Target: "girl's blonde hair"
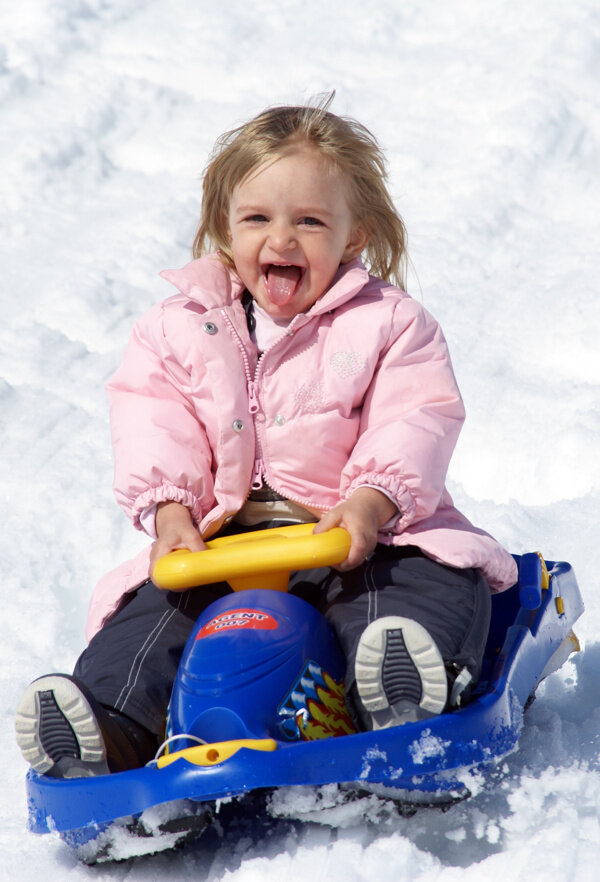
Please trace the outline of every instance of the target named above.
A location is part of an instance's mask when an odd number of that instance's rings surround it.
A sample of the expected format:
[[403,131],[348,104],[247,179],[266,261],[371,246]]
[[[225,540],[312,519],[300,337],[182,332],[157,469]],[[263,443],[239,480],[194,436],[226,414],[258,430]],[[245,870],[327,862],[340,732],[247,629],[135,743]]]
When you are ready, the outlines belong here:
[[349,206],[354,218],[367,231],[368,241],[363,256],[370,271],[381,278],[404,287],[406,262],[406,229],[387,189],[387,170],[384,156],[375,138],[368,129],[353,119],[340,117],[326,110],[333,99],[333,95],[321,106],[285,106],[268,109],[251,120],[220,137],[204,172],[201,220],[193,244],[193,254],[195,258],[215,249],[220,252],[223,260],[233,268],[228,229],[229,202],[234,189],[250,173],[265,162],[282,156],[304,145],[318,150],[327,163],[346,176],[349,187]]

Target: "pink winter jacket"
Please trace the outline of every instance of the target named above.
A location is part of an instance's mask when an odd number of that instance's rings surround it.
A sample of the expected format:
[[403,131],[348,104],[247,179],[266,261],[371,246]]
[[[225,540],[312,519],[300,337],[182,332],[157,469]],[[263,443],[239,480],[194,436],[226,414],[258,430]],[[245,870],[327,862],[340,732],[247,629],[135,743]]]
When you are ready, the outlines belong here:
[[[396,501],[400,514],[379,536],[380,543],[417,546],[431,558],[453,566],[481,568],[494,592],[515,583],[517,575],[514,559],[485,532],[474,527],[454,506],[444,484],[449,461],[465,415],[441,329],[431,316],[406,293],[370,275],[358,259],[340,268],[330,287],[306,313],[298,314],[260,359],[248,332],[240,280],[213,255],[196,260],[182,269],[162,273],[180,292],[150,310],[135,324],[123,363],[108,385],[115,460],[115,495],[135,526],[141,529],[140,513],[156,502],[173,499],[187,505],[204,539],[210,537],[242,507],[252,485],[264,480],[283,496],[313,509],[328,510],[363,484],[380,487]],[[123,594],[138,587],[148,576],[149,548],[102,578],[89,603],[88,640],[116,609]]]

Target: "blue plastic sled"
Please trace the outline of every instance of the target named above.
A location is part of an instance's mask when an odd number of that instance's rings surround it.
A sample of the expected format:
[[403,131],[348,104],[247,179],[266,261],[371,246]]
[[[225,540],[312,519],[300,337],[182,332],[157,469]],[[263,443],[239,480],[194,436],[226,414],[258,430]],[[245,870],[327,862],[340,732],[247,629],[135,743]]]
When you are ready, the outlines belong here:
[[482,679],[469,705],[420,722],[373,732],[348,733],[353,731],[343,700],[343,662],[325,620],[312,607],[292,595],[276,591],[254,590],[231,594],[211,605],[199,620],[184,653],[171,703],[168,735],[194,735],[170,741],[169,754],[140,769],[100,777],[60,780],[30,772],[27,778],[29,826],[36,834],[57,831],[71,846],[93,841],[115,821],[125,825],[149,808],[182,800],[198,815],[220,799],[283,786],[343,783],[361,789],[384,784],[402,799],[417,802],[455,799],[468,795],[469,775],[515,750],[521,732],[524,708],[542,678],[560,666],[578,645],[571,629],[584,607],[572,568],[567,562],[544,563],[536,553],[517,556],[519,583],[493,598],[492,622],[486,649]]

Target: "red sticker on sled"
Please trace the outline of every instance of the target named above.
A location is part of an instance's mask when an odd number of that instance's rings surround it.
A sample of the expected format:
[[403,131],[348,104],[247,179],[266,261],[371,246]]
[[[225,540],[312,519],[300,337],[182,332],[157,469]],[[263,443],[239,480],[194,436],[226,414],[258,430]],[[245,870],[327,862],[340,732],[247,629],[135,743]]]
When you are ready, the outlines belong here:
[[217,616],[210,621],[197,633],[196,640],[215,634],[224,633],[234,629],[243,629],[272,630],[278,628],[278,624],[275,618],[266,613],[250,609],[237,609]]

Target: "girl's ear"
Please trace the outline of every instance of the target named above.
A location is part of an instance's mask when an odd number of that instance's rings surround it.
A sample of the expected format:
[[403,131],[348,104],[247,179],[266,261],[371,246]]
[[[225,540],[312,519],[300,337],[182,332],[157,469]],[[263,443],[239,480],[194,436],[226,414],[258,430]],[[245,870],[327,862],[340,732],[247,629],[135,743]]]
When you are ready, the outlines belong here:
[[370,237],[366,229],[361,223],[357,223],[352,230],[344,251],[342,257],[341,263],[344,264],[359,256],[368,244]]

